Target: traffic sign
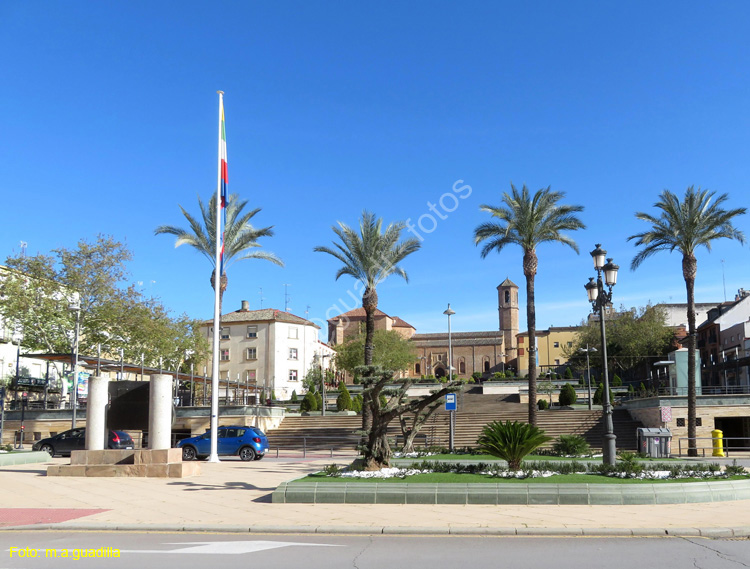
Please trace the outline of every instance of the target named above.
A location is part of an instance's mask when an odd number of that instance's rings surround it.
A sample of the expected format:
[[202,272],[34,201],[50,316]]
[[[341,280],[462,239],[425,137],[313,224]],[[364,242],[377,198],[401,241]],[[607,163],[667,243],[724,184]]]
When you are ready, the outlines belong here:
[[456,395],[455,393],[446,394],[445,406],[445,410],[449,411],[453,411],[457,410],[457,406]]

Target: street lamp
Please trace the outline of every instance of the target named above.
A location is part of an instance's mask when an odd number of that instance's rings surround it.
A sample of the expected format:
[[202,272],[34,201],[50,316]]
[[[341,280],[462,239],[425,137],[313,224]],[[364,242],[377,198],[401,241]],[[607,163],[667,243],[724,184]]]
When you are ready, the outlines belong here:
[[[449,302],[447,309],[442,313],[448,317],[448,361],[449,383],[452,383],[453,374],[452,376],[453,368],[451,324],[451,317],[456,312],[452,310]],[[455,414],[455,410],[449,410],[450,418],[449,441],[449,449],[452,453],[454,449]]]
[[[612,289],[616,283],[619,266],[613,263],[611,258],[606,258],[606,251],[602,249],[600,244],[596,244],[596,248],[591,253],[597,275],[597,280],[590,278],[588,283],[584,285],[590,302],[594,311],[599,313],[602,345],[602,368],[604,384],[604,391],[602,399],[605,417],[605,429],[603,455],[603,462],[610,465],[614,465],[616,460],[616,436],[613,431],[612,408],[609,396],[609,383],[607,361],[606,334],[604,317],[605,307],[612,302]],[[603,288],[605,283],[609,290]],[[604,283],[602,279],[602,273],[604,273]]]
[[319,359],[320,363],[321,381],[322,397],[322,416],[326,416],[326,397],[325,374],[324,359],[331,356],[330,354],[318,354]]
[[80,313],[81,311],[80,296],[78,292],[74,292],[68,308],[76,314],[76,320],[72,360],[73,371],[72,386],[72,417],[71,428],[75,430],[76,426],[77,398],[77,372],[79,352]]
[[[16,342],[17,346],[16,371],[15,386],[16,404],[17,402],[17,395],[19,386],[20,372],[20,348],[23,337],[22,333],[19,331],[15,331],[12,338]],[[16,448],[23,449],[24,435],[25,426],[24,423],[24,413],[27,401],[26,392],[22,392],[21,407],[21,423],[20,427],[19,440]]]
[[580,347],[579,352],[586,352],[587,370],[587,375],[588,397],[588,406],[589,410],[592,410],[592,401],[591,384],[590,369],[589,352],[595,352],[597,351],[595,347],[591,347],[587,344],[585,349],[581,348]]

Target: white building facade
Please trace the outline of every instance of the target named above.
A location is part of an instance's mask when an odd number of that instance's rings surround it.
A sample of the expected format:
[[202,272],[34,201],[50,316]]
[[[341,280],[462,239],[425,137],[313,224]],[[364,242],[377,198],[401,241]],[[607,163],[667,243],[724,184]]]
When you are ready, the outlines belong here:
[[[272,393],[277,399],[286,400],[295,392],[299,395],[303,394],[302,381],[312,367],[321,365],[325,368],[331,367],[334,350],[318,340],[319,327],[310,321],[287,312],[275,309],[250,310],[248,301],[242,301],[242,309],[221,316],[220,357],[219,367],[222,384],[226,380],[228,384],[226,391],[222,388],[222,396],[226,396],[230,401],[244,398],[243,393],[263,393],[263,398],[270,398]],[[210,343],[212,339],[213,321],[203,322],[202,329]],[[211,369],[210,357],[206,368]]]

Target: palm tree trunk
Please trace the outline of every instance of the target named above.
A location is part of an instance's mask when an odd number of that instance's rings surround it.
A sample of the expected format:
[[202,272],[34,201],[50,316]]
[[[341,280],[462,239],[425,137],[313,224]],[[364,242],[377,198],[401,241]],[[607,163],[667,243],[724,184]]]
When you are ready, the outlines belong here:
[[[364,363],[368,366],[372,365],[374,353],[374,314],[377,309],[378,299],[377,293],[375,288],[367,287],[363,295],[362,301],[366,316],[366,331],[364,351]],[[362,393],[363,400],[362,409],[362,430],[366,433],[371,430],[373,421],[370,401],[371,393],[369,389],[365,388]]]
[[537,422],[537,378],[536,345],[535,293],[534,282],[535,275],[537,271],[538,260],[534,250],[525,250],[523,261],[524,274],[526,278],[527,308],[527,324],[529,337],[528,352],[528,361],[529,405],[528,414],[529,418],[528,423],[535,426]]
[[687,396],[688,414],[688,456],[698,456],[697,449],[696,409],[697,405],[696,386],[696,366],[695,362],[696,350],[696,324],[694,290],[695,279],[697,272],[697,261],[694,255],[683,255],[683,274],[687,289],[688,335],[687,339],[688,353],[688,392]]

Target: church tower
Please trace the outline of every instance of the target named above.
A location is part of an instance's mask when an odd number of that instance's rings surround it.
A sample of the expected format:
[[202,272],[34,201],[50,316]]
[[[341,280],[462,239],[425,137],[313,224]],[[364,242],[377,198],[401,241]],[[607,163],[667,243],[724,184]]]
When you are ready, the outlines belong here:
[[503,337],[503,346],[506,364],[513,364],[517,369],[517,335],[519,332],[519,316],[518,293],[518,286],[507,278],[497,287],[498,293],[499,327]]

